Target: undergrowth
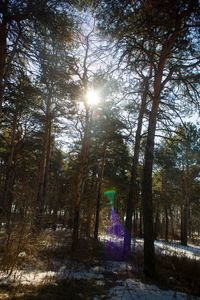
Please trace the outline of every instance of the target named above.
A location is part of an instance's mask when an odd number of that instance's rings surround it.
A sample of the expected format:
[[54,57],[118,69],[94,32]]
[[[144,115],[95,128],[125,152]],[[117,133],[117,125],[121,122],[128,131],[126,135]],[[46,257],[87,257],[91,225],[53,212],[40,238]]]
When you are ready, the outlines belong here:
[[[35,238],[30,238],[26,244],[25,238],[17,251],[24,251],[24,255],[18,256],[18,260],[16,265],[18,269],[34,268],[38,270],[48,271],[49,270],[57,272],[61,267],[69,262],[83,263],[88,268],[96,264],[100,265],[107,260],[122,260],[122,248],[113,244],[106,245],[91,238],[80,238],[76,252],[71,253],[71,233],[67,231],[55,231],[47,230],[42,232]],[[40,299],[57,300],[66,299],[92,299],[93,296],[99,294],[103,295],[105,287],[96,285],[94,281],[90,280],[77,280],[69,279],[57,282],[53,279],[52,282],[46,281],[41,286],[10,285],[0,286],[0,292],[0,299],[6,299],[1,297],[3,294],[9,295],[9,299],[29,300]],[[155,279],[150,282],[156,284],[163,288],[168,288],[198,296],[200,295],[200,261],[191,259],[184,256],[178,256],[173,253],[166,254],[156,253],[156,274]],[[128,278],[136,278],[145,281],[143,274],[143,256],[142,251],[137,249],[129,262],[132,266],[132,270],[128,272],[122,273],[118,272],[115,279],[111,273],[111,281],[122,280]]]

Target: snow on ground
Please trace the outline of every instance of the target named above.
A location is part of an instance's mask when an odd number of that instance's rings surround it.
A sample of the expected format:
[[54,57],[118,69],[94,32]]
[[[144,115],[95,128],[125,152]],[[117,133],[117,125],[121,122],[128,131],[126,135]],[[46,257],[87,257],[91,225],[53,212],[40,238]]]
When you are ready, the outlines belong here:
[[[199,297],[188,296],[187,294],[182,293],[170,290],[163,290],[154,285],[145,284],[133,278],[127,278],[130,271],[135,267],[129,263],[125,262],[107,260],[103,261],[94,261],[91,266],[78,262],[68,260],[62,265],[52,271],[42,272],[38,270],[22,271],[17,270],[7,279],[6,275],[0,272],[0,284],[12,284],[16,285],[20,283],[25,284],[38,285],[44,283],[58,281],[67,279],[82,280],[86,280],[94,282],[97,286],[107,287],[107,294],[95,296],[93,300],[105,299],[116,300],[132,300],[136,299],[145,300],[168,300],[175,299],[179,300],[188,299],[200,299]],[[192,245],[184,247],[176,243],[167,243],[163,241],[155,241],[155,247],[156,251],[166,254],[173,254],[193,258],[200,259],[200,248]],[[123,237],[118,237],[108,234],[110,235],[103,235],[99,238],[104,242],[106,248],[106,243],[113,243],[119,246],[123,246]],[[132,241],[133,247],[138,251],[143,248],[143,239],[137,239]],[[127,276],[125,280],[121,280],[113,279],[124,272],[125,272]]]
[[[9,280],[15,280],[15,282],[19,281],[23,284],[33,284],[35,285],[48,282],[48,281],[70,279],[81,280],[79,279],[91,281],[92,280],[96,285],[101,286],[106,286],[106,283],[108,283],[106,274],[116,275],[121,272],[126,271],[132,270],[132,266],[128,262],[110,261],[98,262],[97,260],[93,266],[86,266],[83,264],[76,262],[66,261],[66,263],[60,268],[58,272],[19,272],[15,272],[14,277],[10,276]],[[184,300],[189,299],[191,300],[200,298],[196,297],[189,296],[186,294],[170,290],[163,290],[158,287],[154,285],[145,284],[135,279],[131,278],[128,278],[124,280],[111,280],[111,284],[115,286],[107,290],[107,294],[95,296],[93,300],[107,299],[114,300],[132,300],[136,299],[145,300],[170,300],[174,299],[179,300]]]
[[[155,251],[158,253],[169,255],[184,256],[188,258],[193,259],[200,260],[200,248],[197,246],[193,245],[188,246],[184,246],[177,242],[171,242],[159,241],[155,241],[154,243],[155,247]],[[135,242],[136,250],[139,244],[140,246],[138,247],[143,247],[143,243],[144,243],[143,239],[136,239],[136,244]]]
[[105,270],[104,269],[104,268],[100,266],[98,266],[91,268],[87,268],[82,264],[70,264],[70,266],[67,262],[67,264],[61,267],[57,274],[57,278],[58,280],[71,279],[79,279],[88,280],[92,279],[99,280],[103,279],[103,275],[100,273]]
[[[186,257],[192,259],[200,260],[200,247],[195,245],[183,246],[180,243],[176,242],[154,241],[155,249],[158,253],[169,255],[185,256]],[[102,242],[109,243],[109,242],[115,244],[119,246],[123,246],[123,237],[118,237],[115,235],[106,234],[99,237]],[[138,239],[134,240],[133,238],[132,243],[132,245],[133,249],[138,250],[138,251],[143,249],[143,245],[144,241],[143,239]]]
[[181,256],[185,256],[188,258],[193,259],[200,260],[200,248],[197,246],[184,246],[180,244],[177,242],[168,243],[164,241],[155,241],[155,247],[157,251],[161,251],[161,253],[165,254]]
[[14,271],[9,277],[4,273],[0,273],[0,285],[8,285],[6,284],[18,285],[19,283],[23,285],[38,285],[42,283],[45,283],[52,280],[56,275],[56,273],[52,271],[43,272],[39,271],[33,271],[27,272],[29,271],[24,271],[16,270],[18,271]]
[[[127,279],[124,281],[116,281],[116,286],[110,289],[107,300],[108,299],[113,300],[164,300],[170,300],[174,299],[178,300],[195,299],[199,299],[196,297],[192,297],[188,298],[188,295],[174,291],[170,290],[162,290],[157,287],[158,286],[145,284],[133,279]],[[96,300],[99,299],[96,296]]]
[[[48,278],[53,278],[57,280],[72,279],[93,280],[99,286],[106,286],[106,276],[107,272],[115,274],[122,271],[126,271],[131,269],[131,266],[125,262],[109,261],[102,265],[98,265],[88,268],[84,267],[84,265],[79,263],[74,263],[72,264],[68,262],[63,266],[62,266],[57,274],[54,272],[39,272],[23,274],[21,279],[23,284],[37,284],[43,281]],[[114,300],[170,300],[174,299],[178,300],[182,300],[191,299],[189,300],[200,299],[197,297],[189,296],[186,294],[170,290],[163,290],[158,287],[154,285],[145,284],[135,279],[128,278],[125,280],[118,280],[114,282],[114,287],[110,288],[107,292],[107,294],[95,296],[93,300],[107,299]],[[0,298],[1,299],[7,299],[5,298]]]

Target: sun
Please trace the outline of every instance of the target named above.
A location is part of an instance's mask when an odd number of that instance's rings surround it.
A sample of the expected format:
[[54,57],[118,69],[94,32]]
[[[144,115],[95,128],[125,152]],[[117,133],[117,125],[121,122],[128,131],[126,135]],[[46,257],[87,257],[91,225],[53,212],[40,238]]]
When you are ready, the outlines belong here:
[[98,104],[100,99],[99,98],[98,92],[93,89],[89,89],[86,94],[86,101],[88,105],[94,106]]

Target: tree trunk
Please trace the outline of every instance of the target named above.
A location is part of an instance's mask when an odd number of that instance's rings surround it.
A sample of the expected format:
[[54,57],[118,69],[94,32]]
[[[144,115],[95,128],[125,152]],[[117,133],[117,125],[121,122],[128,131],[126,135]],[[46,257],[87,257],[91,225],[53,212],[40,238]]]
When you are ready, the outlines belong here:
[[181,244],[187,246],[187,241],[188,225],[188,209],[187,205],[185,205],[183,206],[182,215],[182,223],[181,230],[182,228],[181,237]]
[[174,220],[172,210],[170,206],[169,208],[170,214],[171,232],[172,239],[176,238],[175,237],[174,222]]
[[152,106],[151,111],[149,117],[149,121],[147,134],[147,138],[145,150],[143,175],[142,192],[143,214],[144,236],[144,273],[146,277],[153,277],[155,274],[155,253],[154,244],[153,221],[153,213],[152,190],[152,174],[153,168],[154,148],[154,144],[156,128],[158,110],[160,102],[161,91],[163,87],[162,79],[164,67],[166,61],[170,53],[171,45],[176,37],[176,33],[174,33],[163,48],[161,53],[159,62],[157,68],[155,71],[154,88],[153,86],[154,92],[152,96]]
[[51,107],[52,89],[51,89],[48,96],[47,100],[47,104],[46,111],[44,129],[42,147],[42,152],[40,160],[39,172],[38,177],[38,184],[37,197],[36,204],[35,227],[36,231],[38,231],[42,226],[44,211],[46,192],[48,177],[48,168],[50,156],[51,142]]
[[[0,120],[2,116],[2,108],[3,100],[5,85],[5,72],[6,62],[6,58],[7,52],[6,54],[7,48],[7,22],[5,16],[3,16],[3,19],[1,24],[0,25]],[[5,7],[7,2],[4,3],[4,9],[6,13],[7,11],[7,7]]]
[[159,85],[161,82],[161,77],[159,82],[157,83],[158,87],[155,88],[159,91],[153,101],[152,108],[150,115],[148,129],[146,145],[145,149],[144,164],[143,176],[142,191],[143,213],[144,238],[144,273],[146,277],[153,277],[155,273],[155,254],[154,243],[153,220],[153,214],[152,191],[152,177],[153,163],[154,143],[156,127],[156,123],[158,107],[160,102],[160,92]]
[[142,207],[140,207],[140,213],[139,228],[139,237],[142,238],[143,236],[143,220]]
[[80,158],[80,168],[77,180],[76,196],[74,209],[73,226],[72,240],[72,244],[71,249],[73,253],[77,247],[78,243],[80,219],[80,208],[84,187],[85,181],[87,176],[88,160],[89,140],[89,134],[90,118],[90,114],[89,109],[86,105],[86,107],[85,128],[83,141]]
[[154,237],[156,240],[159,236],[159,226],[160,220],[159,215],[160,217],[159,203],[158,204],[158,205],[156,209],[155,225],[154,228],[155,226],[154,233]]
[[139,114],[138,119],[136,134],[135,140],[134,153],[132,163],[131,172],[131,176],[129,186],[129,191],[127,204],[126,215],[125,227],[124,242],[124,250],[123,248],[124,256],[126,257],[130,256],[131,252],[131,245],[132,225],[132,221],[134,206],[136,206],[137,198],[137,173],[139,156],[140,146],[141,137],[142,125],[143,118],[146,106],[147,97],[149,84],[148,83],[148,78],[145,78],[143,83],[144,87],[143,93],[141,101],[141,105]]
[[97,241],[98,237],[99,227],[99,223],[100,205],[102,189],[102,183],[104,171],[105,160],[106,156],[106,143],[104,143],[103,148],[103,153],[101,165],[99,172],[98,178],[99,180],[98,184],[98,188],[96,204],[96,215],[95,222],[94,237]]
[[18,109],[18,105],[16,105],[16,109],[15,109],[12,127],[11,136],[10,146],[10,150],[7,167],[5,181],[4,192],[2,204],[3,209],[6,216],[7,228],[9,228],[11,215],[12,199],[12,187],[14,183],[14,169],[13,171],[14,165],[14,157],[15,147],[16,131],[17,127]]
[[189,148],[188,150],[187,132],[186,134],[186,138],[185,157],[185,161],[186,165],[185,172],[186,172],[184,177],[183,188],[184,193],[183,196],[184,201],[183,206],[182,220],[182,224],[181,229],[182,229],[181,236],[181,244],[187,246],[188,236],[189,215],[190,199],[190,178],[189,165],[188,154]]
[[165,241],[168,241],[168,238],[169,226],[168,211],[167,207],[165,207]]
[[145,276],[150,277],[154,276],[155,268],[155,256],[154,244],[153,221],[153,215],[152,192],[152,174],[153,160],[154,140],[155,128],[156,120],[155,122],[156,115],[152,115],[149,124],[145,156],[144,170],[143,183],[142,198],[143,202],[143,215],[144,237],[144,272]]

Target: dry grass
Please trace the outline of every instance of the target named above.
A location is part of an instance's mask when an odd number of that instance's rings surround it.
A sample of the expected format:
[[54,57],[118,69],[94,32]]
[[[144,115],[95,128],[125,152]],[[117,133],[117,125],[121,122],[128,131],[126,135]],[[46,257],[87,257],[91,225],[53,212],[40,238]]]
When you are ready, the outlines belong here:
[[190,259],[184,256],[178,257],[176,255],[170,256],[158,254],[156,257],[156,266],[157,274],[156,279],[158,283],[165,286],[198,296],[200,296],[200,261]]
[[[19,269],[34,268],[38,270],[46,271],[50,270],[55,272],[67,261],[74,261],[90,265],[97,261],[101,262],[107,259],[112,260],[121,260],[122,256],[121,248],[109,249],[114,251],[108,252],[105,245],[98,242],[91,238],[81,238],[75,253],[71,253],[71,233],[67,231],[58,231],[46,230],[42,232],[37,236],[32,236],[28,227],[24,232],[22,237],[15,227],[15,234],[11,235],[10,240],[10,247],[7,252],[3,246],[6,240],[6,236],[1,234],[0,252],[1,250],[1,263],[5,270],[10,270],[15,268]],[[200,261],[190,259],[184,256],[179,257],[174,254],[169,255],[158,253],[156,256],[156,276],[153,283],[158,284],[160,287],[173,289],[195,295],[200,296]],[[49,284],[48,282],[44,283],[42,287],[23,287],[19,285],[17,289],[9,286],[3,288],[8,290],[8,294],[13,296],[11,299],[15,299],[16,295],[22,295],[17,299],[64,299],[64,293],[68,293],[70,299],[81,299],[79,293],[79,283],[69,280],[62,283]],[[139,278],[144,281],[143,272],[143,255],[141,250],[135,252],[130,261],[133,267],[132,273],[119,273],[118,279],[130,277]],[[80,287],[83,283],[83,287],[85,298],[90,297],[92,292],[88,286],[89,292],[88,293],[84,289],[87,283],[80,282]],[[76,298],[70,298],[74,293],[73,288],[77,291]],[[98,293],[94,283],[90,283],[93,288]],[[57,266],[54,265],[57,261]],[[7,290],[2,291],[7,293]]]

